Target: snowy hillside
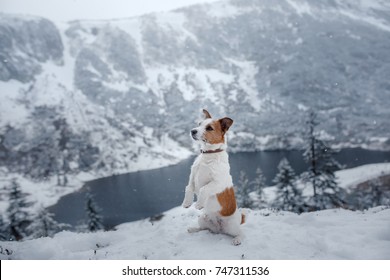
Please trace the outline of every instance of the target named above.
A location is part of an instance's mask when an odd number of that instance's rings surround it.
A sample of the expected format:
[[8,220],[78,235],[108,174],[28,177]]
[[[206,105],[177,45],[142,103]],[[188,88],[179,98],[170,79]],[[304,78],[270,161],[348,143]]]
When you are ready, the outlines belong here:
[[67,23],[54,23],[41,18],[0,14],[0,101],[0,164],[17,173],[26,174],[35,179],[63,173],[96,172],[99,176],[142,169],[150,164],[155,167],[177,162],[188,155],[192,145],[188,140],[188,132],[199,109],[204,106],[216,115],[230,115],[235,121],[229,143],[233,151],[298,147],[302,141],[302,120],[309,107],[319,112],[323,134],[335,144],[376,148],[389,148],[389,97],[390,55],[388,51],[390,26],[390,5],[385,1],[322,1],[290,0],[274,1],[233,0],[184,8],[175,11],[119,20],[75,21]]
[[[206,107],[215,116],[229,115],[235,122],[229,134],[230,152],[269,149],[302,149],[304,121],[309,109],[316,111],[320,121],[318,133],[336,147],[356,146],[373,149],[390,149],[390,51],[390,3],[382,0],[337,0],[333,1],[285,0],[228,0],[209,4],[197,5],[172,11],[124,19],[53,22],[43,18],[0,13],[0,210],[8,209],[8,187],[14,178],[35,204],[29,211],[52,205],[62,196],[80,189],[85,181],[115,174],[160,167],[176,163],[192,154],[193,148],[189,133],[201,108]],[[204,232],[189,236],[184,229],[196,220],[196,210],[173,209],[152,226],[147,220],[120,226],[117,231],[92,234],[60,233],[53,239],[40,239],[14,243],[1,242],[1,246],[13,251],[11,258],[202,258],[291,258],[388,258],[388,235],[384,234],[390,210],[377,208],[364,213],[337,210],[305,214],[252,212],[247,225],[247,242],[238,248],[230,246],[228,238]],[[343,173],[344,188],[380,174],[366,167]],[[226,247],[227,255],[217,249],[216,244]],[[197,246],[200,240],[206,242],[204,247]],[[291,231],[294,238],[287,241]],[[268,195],[272,199],[273,187]]]
[[245,238],[241,246],[230,245],[231,237],[213,234],[206,231],[190,234],[186,232],[187,228],[195,225],[199,211],[192,207],[191,209],[175,208],[165,213],[163,218],[159,221],[152,222],[145,220],[119,225],[116,231],[91,233],[80,233],[62,232],[57,234],[52,238],[43,238],[20,242],[0,242],[1,250],[0,259],[183,259],[390,259],[390,208],[378,207],[362,212],[355,212],[344,210],[330,210],[308,213],[299,215],[286,212],[273,212],[268,210],[254,211],[250,212],[246,223],[243,227]]

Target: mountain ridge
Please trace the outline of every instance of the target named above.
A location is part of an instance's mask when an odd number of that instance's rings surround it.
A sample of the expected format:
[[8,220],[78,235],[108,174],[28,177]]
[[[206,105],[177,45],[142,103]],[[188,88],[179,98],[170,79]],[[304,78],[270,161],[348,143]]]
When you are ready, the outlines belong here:
[[[134,170],[146,158],[166,163],[175,162],[189,155],[192,148],[188,133],[201,108],[206,107],[216,116],[229,115],[236,121],[229,138],[230,151],[247,151],[263,149],[299,148],[302,144],[305,116],[310,107],[319,113],[321,134],[335,146],[359,146],[384,149],[390,149],[388,98],[390,85],[386,78],[390,75],[390,55],[387,50],[390,40],[387,27],[390,22],[390,5],[383,1],[321,1],[311,2],[302,0],[266,1],[237,0],[202,4],[157,14],[151,14],[127,19],[74,21],[58,24],[42,19],[25,18],[1,14],[0,31],[5,43],[0,44],[0,86],[3,90],[0,118],[0,159],[13,171],[27,174],[34,168],[37,177],[52,175],[64,168],[72,172],[92,170],[106,174]],[[36,167],[33,163],[37,156],[41,161]],[[11,115],[16,111],[19,115],[18,120]],[[41,32],[40,36],[29,35]]]

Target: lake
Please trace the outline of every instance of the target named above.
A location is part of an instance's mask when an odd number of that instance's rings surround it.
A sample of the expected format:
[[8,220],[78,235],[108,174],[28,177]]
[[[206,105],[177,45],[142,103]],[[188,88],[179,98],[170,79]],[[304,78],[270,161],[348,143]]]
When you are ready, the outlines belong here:
[[[75,226],[81,224],[85,219],[85,195],[89,191],[93,194],[97,204],[101,209],[101,214],[104,218],[105,227],[110,228],[122,223],[141,219],[153,216],[177,206],[181,204],[184,194],[184,189],[187,184],[191,165],[195,157],[191,157],[175,165],[152,170],[141,171],[97,179],[86,183],[80,191],[62,197],[57,204],[48,209],[55,214],[57,221]],[[248,152],[230,153],[229,157],[234,183],[238,180],[240,171],[244,170],[250,179],[254,179],[256,168],[261,167],[267,181],[270,185],[277,172],[277,166],[282,158],[286,157],[298,175],[307,169],[307,164],[303,161],[302,151],[260,151],[258,152]],[[390,152],[365,150],[358,148],[342,149],[335,157],[339,162],[349,168],[365,164],[385,162],[390,161]]]

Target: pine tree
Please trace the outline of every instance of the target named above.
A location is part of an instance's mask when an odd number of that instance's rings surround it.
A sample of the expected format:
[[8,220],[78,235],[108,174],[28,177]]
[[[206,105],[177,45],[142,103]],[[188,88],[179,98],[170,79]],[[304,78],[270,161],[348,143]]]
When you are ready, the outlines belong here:
[[342,166],[332,157],[336,152],[324,143],[318,136],[315,131],[315,127],[319,124],[317,120],[317,116],[312,110],[309,114],[309,118],[307,122],[308,127],[308,131],[306,139],[307,145],[303,155],[305,160],[309,165],[308,171],[303,173],[302,176],[303,180],[311,182],[313,190],[312,207],[318,210],[342,206],[344,204],[342,191],[338,186],[335,175],[335,171],[339,170]]
[[18,241],[28,236],[27,226],[31,223],[31,219],[27,208],[33,204],[26,201],[27,194],[22,192],[19,184],[16,179],[13,179],[9,188],[9,200],[10,202],[6,212],[7,212],[8,219],[9,223],[8,230],[11,240],[15,240]]
[[335,207],[342,207],[345,203],[344,201],[345,193],[338,185],[336,179],[335,172],[341,168],[341,165],[331,156],[336,153],[329,147],[324,147],[320,152],[322,160],[321,168],[319,174],[318,180],[319,184],[318,186],[317,201],[317,207],[320,209],[327,209]]
[[372,207],[374,207],[382,205],[382,198],[383,194],[381,188],[382,190],[382,187],[380,182],[377,178],[376,180],[370,180],[369,183],[370,194],[371,194]]
[[236,190],[236,197],[237,203],[239,207],[250,208],[254,205],[253,204],[251,197],[250,199],[250,185],[249,180],[245,171],[241,170],[240,173],[238,184],[238,186]]
[[303,154],[305,160],[309,165],[309,170],[303,174],[304,178],[312,183],[313,191],[313,197],[317,196],[318,181],[319,169],[319,158],[318,151],[322,148],[320,142],[315,134],[315,128],[318,124],[316,114],[312,111],[309,112],[309,117],[306,123],[308,127],[306,138],[306,142],[307,146]]
[[8,240],[9,236],[7,228],[7,226],[2,215],[0,215],[0,239],[1,241]]
[[259,166],[256,170],[256,175],[255,179],[251,182],[251,186],[252,185],[257,197],[256,206],[257,209],[265,208],[267,204],[266,199],[264,192],[264,188],[266,187],[266,180],[260,167]]
[[65,227],[65,225],[59,223],[53,219],[54,215],[54,214],[49,212],[43,207],[42,206],[37,216],[31,224],[29,225],[28,230],[32,233],[31,236],[33,238],[49,237],[53,237],[55,233],[59,232],[61,229]]
[[276,185],[276,197],[273,204],[274,207],[285,211],[290,211],[299,213],[302,212],[303,199],[301,191],[297,188],[296,183],[296,176],[294,171],[285,157],[280,162],[278,166],[278,173],[273,181]]
[[384,191],[384,187],[379,178],[368,181],[368,186],[364,193],[364,209],[384,205],[389,205],[390,201],[390,199],[389,194]]
[[99,214],[101,211],[99,207],[97,205],[91,193],[88,192],[86,195],[86,204],[87,224],[87,229],[92,232],[104,229],[103,220],[102,216]]

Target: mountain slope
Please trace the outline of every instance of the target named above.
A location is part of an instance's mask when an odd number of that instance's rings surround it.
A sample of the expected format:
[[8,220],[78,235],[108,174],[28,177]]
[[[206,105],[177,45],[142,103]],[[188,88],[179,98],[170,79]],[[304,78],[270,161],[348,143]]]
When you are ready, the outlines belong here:
[[317,1],[295,0],[273,1],[235,0],[188,7],[167,13],[151,14],[135,18],[105,21],[77,21],[56,25],[46,19],[21,17],[1,14],[0,75],[1,98],[0,113],[0,159],[10,170],[37,178],[54,175],[60,172],[98,171],[101,175],[140,169],[152,162],[153,166],[174,162],[188,155],[191,146],[188,133],[200,108],[206,107],[216,116],[228,115],[236,121],[230,134],[229,145],[233,151],[300,147],[302,140],[303,121],[308,109],[312,108],[320,114],[322,134],[335,144],[389,148],[390,92],[390,54],[387,49],[390,44],[390,5],[385,1]]

